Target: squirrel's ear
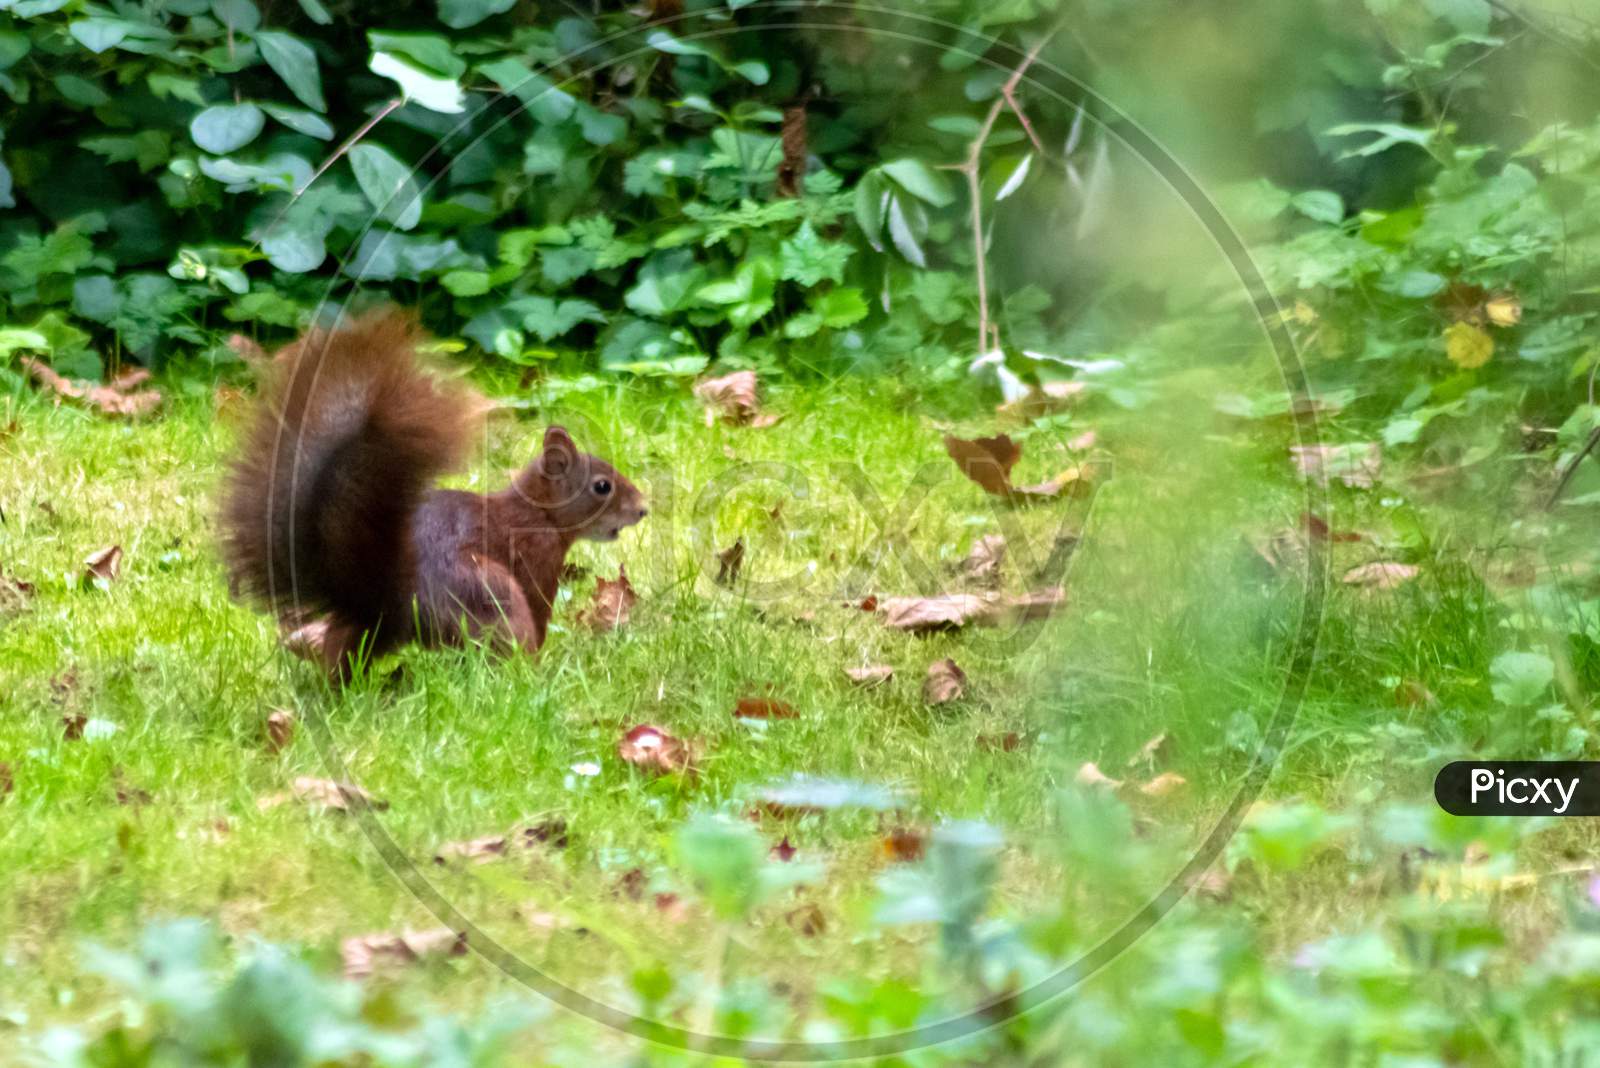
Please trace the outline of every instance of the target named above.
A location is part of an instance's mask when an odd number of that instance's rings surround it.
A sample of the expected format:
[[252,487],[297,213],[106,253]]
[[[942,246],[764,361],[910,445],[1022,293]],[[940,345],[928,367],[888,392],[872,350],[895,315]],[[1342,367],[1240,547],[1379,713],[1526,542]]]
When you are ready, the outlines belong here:
[[576,460],[576,446],[567,431],[562,426],[550,426],[544,435],[542,465],[546,474],[557,477],[563,476]]

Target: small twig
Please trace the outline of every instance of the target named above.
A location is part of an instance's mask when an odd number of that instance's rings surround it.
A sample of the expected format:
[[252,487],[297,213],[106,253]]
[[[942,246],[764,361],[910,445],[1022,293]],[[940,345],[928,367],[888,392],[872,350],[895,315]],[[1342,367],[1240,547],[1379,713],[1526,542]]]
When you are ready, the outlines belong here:
[[1031,122],[1022,109],[1011,86],[1007,84],[1002,90],[1004,97],[1035,149],[1043,159],[1047,154],[1046,150],[1036,133]]
[[[1021,115],[1014,102],[1014,93],[1024,74],[1051,38],[1053,33],[1043,36],[1028,53],[1002,86],[1000,94],[992,104],[970,145],[965,159],[954,167],[964,175],[968,189],[970,204],[970,224],[973,232],[976,279],[979,302],[979,355],[991,350],[990,336],[993,331],[993,347],[999,347],[999,326],[991,324],[986,263],[986,243],[984,231],[979,171],[982,150],[1007,102]],[[1023,118],[1024,127],[1033,136],[1027,120]]]
[[291,201],[291,206],[322,175],[351,149],[380,122],[404,103],[404,97],[397,97],[387,103],[353,134],[335,149],[333,153],[318,167],[306,182],[294,195]]
[[1591,432],[1584,444],[1564,469],[1545,506],[1546,510],[1552,509],[1564,492],[1582,462],[1600,441],[1600,426],[1596,426]]

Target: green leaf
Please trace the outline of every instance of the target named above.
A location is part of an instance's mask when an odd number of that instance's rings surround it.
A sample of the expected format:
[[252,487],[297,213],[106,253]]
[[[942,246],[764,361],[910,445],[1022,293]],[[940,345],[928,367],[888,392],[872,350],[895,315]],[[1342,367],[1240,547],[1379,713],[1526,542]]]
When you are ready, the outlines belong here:
[[1342,221],[1344,214],[1344,205],[1341,197],[1335,192],[1323,190],[1307,190],[1293,196],[1290,202],[1292,207],[1303,215],[1315,221],[1332,224],[1336,224]]
[[258,29],[261,21],[261,15],[253,0],[211,0],[211,10],[220,22],[234,32],[252,33]]
[[909,261],[921,269],[927,266],[926,259],[911,220],[904,209],[899,196],[895,195],[889,198],[888,220],[890,237],[897,250]]
[[780,275],[783,279],[795,281],[806,287],[814,286],[824,279],[842,283],[844,269],[854,250],[843,242],[824,241],[818,236],[808,219],[793,236],[780,246]]
[[855,219],[874,250],[882,252],[881,235],[883,231],[890,193],[885,180],[875,172],[869,172],[858,184],[853,198]]
[[675,249],[653,254],[640,268],[635,285],[624,294],[624,301],[628,308],[641,315],[659,318],[677,310],[683,306],[699,278],[699,270],[695,267],[692,254],[687,250]]
[[267,64],[302,103],[318,112],[326,111],[317,59],[314,51],[305,42],[290,34],[277,31],[259,31],[252,36]]
[[392,79],[398,84],[404,98],[430,110],[447,114],[458,114],[465,110],[464,92],[454,79],[441,77],[422,70],[404,59],[387,52],[376,51],[371,54],[368,66],[373,73]]
[[441,285],[452,294],[459,297],[467,297],[483,295],[490,291],[490,277],[488,272],[475,270],[453,270],[443,275],[440,280]]
[[1495,698],[1503,704],[1517,708],[1529,707],[1541,699],[1554,679],[1554,664],[1549,657],[1539,653],[1513,651],[1499,655],[1491,662],[1492,691]]
[[331,140],[335,132],[332,126],[319,115],[309,110],[273,103],[263,103],[259,106],[269,116],[283,125],[299,133],[322,140]]
[[448,26],[454,29],[464,29],[475,25],[490,17],[510,11],[516,5],[516,0],[437,0],[439,19]]
[[359,144],[350,150],[349,159],[359,186],[381,218],[402,230],[411,230],[420,221],[423,204],[420,189],[413,176],[412,169],[381,147],[373,144]]
[[902,158],[882,165],[880,170],[891,178],[907,192],[921,200],[937,207],[947,206],[954,201],[954,196],[945,177],[921,161],[910,158]]
[[298,0],[300,7],[310,20],[319,25],[332,25],[332,17],[321,3],[317,0]]
[[682,827],[676,837],[676,851],[679,862],[716,913],[725,920],[741,919],[757,902],[760,872],[765,860],[766,848],[755,830],[747,823],[710,815],[698,815]]
[[511,301],[504,307],[507,312],[519,317],[522,326],[545,342],[567,333],[581,322],[605,323],[606,317],[597,305],[585,300],[569,299],[558,301],[548,296],[528,296]]
[[80,76],[69,74],[62,74],[52,78],[52,84],[69,102],[90,108],[102,106],[110,102],[110,98],[98,85]]
[[1399,144],[1409,144],[1426,149],[1431,145],[1437,133],[1433,128],[1413,127],[1390,123],[1379,123],[1367,124],[1353,123],[1336,126],[1326,131],[1331,136],[1341,137],[1364,133],[1375,134],[1374,139],[1361,147],[1345,151],[1340,158],[1367,157],[1381,153]]
[[101,17],[73,21],[68,27],[69,34],[91,52],[101,53],[121,43],[129,34],[132,27],[127,20]]
[[456,79],[467,71],[467,63],[454,53],[449,42],[441,36],[423,33],[370,30],[367,35],[371,49],[376,52],[385,52],[404,58],[425,72],[445,78]]
[[551,125],[563,122],[573,114],[577,103],[573,96],[557,87],[546,77],[533,71],[518,59],[508,57],[479,65],[477,69],[492,80],[503,92],[513,95],[526,106],[535,120],[542,124]]
[[840,287],[832,289],[811,301],[811,306],[820,315],[823,325],[835,329],[851,326],[868,316],[869,307],[861,290],[856,287]]
[[234,105],[219,105],[206,108],[195,115],[189,126],[191,138],[203,150],[218,155],[226,155],[253,141],[264,127],[264,115],[256,105],[247,102]]

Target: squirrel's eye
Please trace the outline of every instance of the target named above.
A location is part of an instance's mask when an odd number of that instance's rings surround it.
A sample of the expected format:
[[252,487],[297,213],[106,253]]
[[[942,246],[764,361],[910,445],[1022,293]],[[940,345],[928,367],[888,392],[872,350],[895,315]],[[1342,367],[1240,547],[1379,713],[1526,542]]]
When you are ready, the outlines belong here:
[[593,490],[598,495],[604,496],[609,494],[612,487],[610,481],[604,478],[596,480],[593,484]]

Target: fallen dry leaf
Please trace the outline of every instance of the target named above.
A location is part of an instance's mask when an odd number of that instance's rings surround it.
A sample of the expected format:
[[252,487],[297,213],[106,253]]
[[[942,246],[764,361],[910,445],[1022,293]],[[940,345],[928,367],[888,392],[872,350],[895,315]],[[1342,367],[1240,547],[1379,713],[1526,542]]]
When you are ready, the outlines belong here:
[[146,414],[160,405],[163,396],[156,390],[140,390],[125,392],[148,379],[149,374],[141,369],[127,373],[108,385],[77,384],[61,376],[46,364],[31,357],[24,357],[21,361],[24,368],[37,383],[48,388],[60,398],[79,401],[107,415],[135,417]]
[[14,791],[14,774],[11,765],[5,762],[0,762],[0,799]]
[[124,806],[141,806],[151,803],[153,799],[152,795],[144,789],[125,780],[121,768],[116,768],[113,776],[114,794],[117,804]]
[[1164,772],[1138,787],[1140,793],[1146,796],[1156,798],[1162,798],[1170,796],[1187,785],[1187,780],[1178,774],[1170,772]]
[[634,867],[627,870],[618,880],[614,889],[617,894],[633,901],[641,901],[648,884],[648,877],[642,868]]
[[914,862],[922,859],[926,848],[925,835],[915,830],[897,826],[882,838],[880,848],[885,858],[892,862]]
[[368,977],[379,967],[414,963],[427,957],[460,956],[467,952],[466,934],[445,927],[422,931],[406,931],[399,934],[382,933],[346,938],[340,945],[345,978],[355,980]]
[[768,697],[746,697],[738,700],[734,712],[735,717],[755,719],[786,719],[797,718],[799,714],[794,707],[783,701]]
[[717,554],[719,564],[718,573],[714,581],[719,585],[730,586],[737,582],[746,550],[741,536],[733,545]]
[[888,681],[894,675],[894,669],[886,665],[865,665],[860,667],[844,669],[847,676],[856,684],[865,687],[876,686]]
[[770,848],[769,855],[772,859],[782,862],[790,862],[798,851],[790,842],[786,834],[779,843]]
[[598,578],[590,605],[579,614],[579,623],[598,633],[614,630],[628,623],[632,609],[637,602],[637,596],[626,575],[625,568],[619,566],[618,578],[614,580]]
[[870,612],[875,612],[878,607],[878,598],[874,595],[869,595],[862,599],[856,607],[863,611]]
[[929,667],[923,690],[924,699],[928,704],[937,705],[945,704],[960,699],[964,694],[967,675],[952,659],[946,658],[934,662]]
[[1485,315],[1491,324],[1502,327],[1508,327],[1520,324],[1522,317],[1522,306],[1518,297],[1514,293],[1502,292],[1490,297],[1484,304]]
[[1346,584],[1368,589],[1391,590],[1416,577],[1419,569],[1412,565],[1390,562],[1377,562],[1353,568],[1344,574],[1342,581]]
[[1005,497],[1011,493],[1010,472],[1021,456],[1021,448],[1007,435],[1001,434],[990,437],[963,439],[948,434],[944,438],[945,450],[966,475],[991,495]]
[[1075,781],[1080,785],[1094,788],[1115,789],[1122,785],[1122,781],[1109,778],[1092,762],[1086,762],[1079,769],[1075,776]]
[[1325,520],[1311,512],[1302,512],[1301,521],[1309,537],[1325,542],[1338,543],[1360,542],[1363,535],[1354,531],[1333,531]]
[[1394,692],[1396,702],[1399,706],[1411,708],[1430,706],[1437,702],[1436,696],[1421,682],[1414,679],[1403,679],[1397,685]]
[[505,855],[507,850],[507,838],[503,835],[489,835],[469,840],[447,842],[440,846],[433,859],[436,864],[442,865],[457,860],[468,861],[474,863],[484,863]]
[[1147,740],[1132,757],[1128,760],[1127,765],[1130,769],[1140,766],[1153,767],[1160,759],[1164,759],[1170,752],[1169,737],[1166,731],[1162,731]]
[[20,605],[36,594],[36,587],[32,583],[0,573],[0,609],[10,604]]
[[711,426],[719,414],[725,422],[732,425],[762,428],[775,425],[782,417],[761,412],[757,398],[758,380],[755,371],[745,370],[698,382],[693,389],[694,395],[704,403],[706,425]]
[[805,937],[814,937],[825,933],[827,925],[824,914],[816,903],[808,903],[797,907],[786,914],[786,921],[792,928]]
[[1006,555],[1006,543],[1003,535],[993,534],[984,536],[975,541],[968,554],[959,565],[959,573],[967,579],[989,585],[998,583],[1000,567]]
[[992,751],[1010,752],[1021,748],[1025,740],[1019,732],[1012,731],[994,734],[988,733],[978,735],[975,740],[977,746],[981,749]]
[[1323,484],[1330,478],[1335,478],[1351,488],[1371,488],[1381,471],[1382,461],[1381,447],[1376,443],[1354,443],[1342,445],[1290,446],[1291,457],[1300,475]]
[[311,807],[335,811],[348,811],[364,806],[379,810],[388,809],[388,803],[375,798],[358,785],[302,775],[292,781],[290,790],[258,799],[258,809],[267,810],[291,801],[299,801]]
[[653,902],[657,912],[670,922],[675,923],[683,923],[691,917],[688,903],[675,893],[669,892],[659,892],[654,895]]
[[1048,589],[1020,595],[980,594],[946,594],[929,597],[885,598],[879,605],[887,627],[918,633],[958,629],[970,623],[992,626],[1041,620],[1048,617],[1066,603],[1066,594],[1062,587]]
[[642,723],[628,731],[618,743],[618,756],[625,762],[657,774],[693,771],[693,755],[688,745],[660,728]]
[[69,711],[62,714],[63,734],[64,739],[68,741],[75,741],[82,740],[89,719],[83,712]]
[[288,747],[292,740],[295,730],[295,718],[292,712],[284,709],[277,709],[265,719],[264,732],[268,748],[273,752],[280,752]]
[[107,584],[119,577],[123,551],[119,545],[112,545],[88,555],[84,561],[83,582],[91,584]]

